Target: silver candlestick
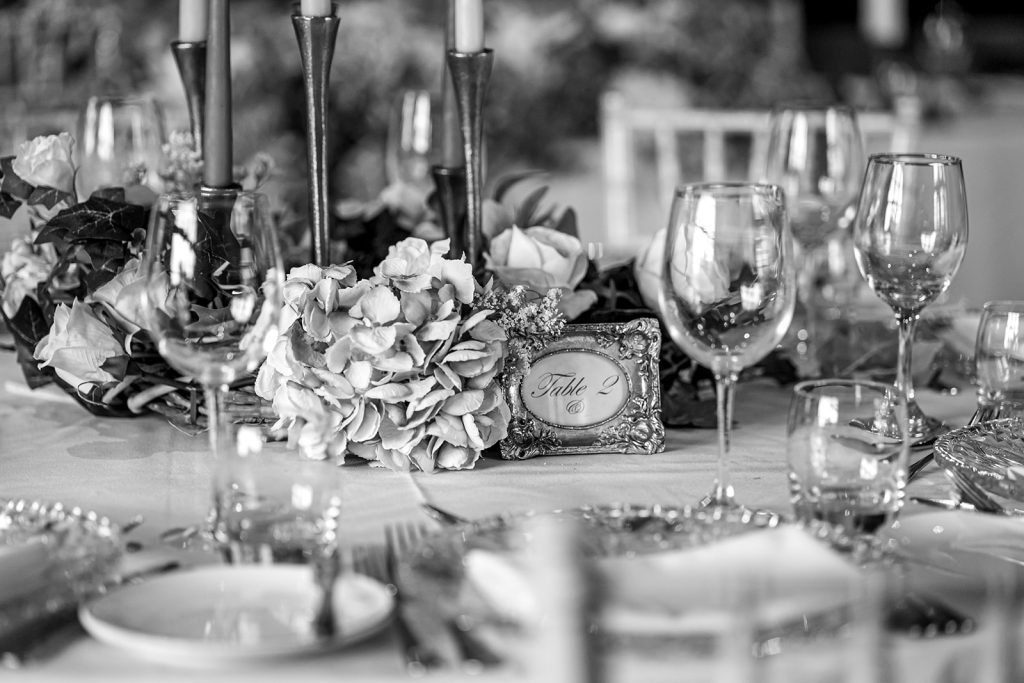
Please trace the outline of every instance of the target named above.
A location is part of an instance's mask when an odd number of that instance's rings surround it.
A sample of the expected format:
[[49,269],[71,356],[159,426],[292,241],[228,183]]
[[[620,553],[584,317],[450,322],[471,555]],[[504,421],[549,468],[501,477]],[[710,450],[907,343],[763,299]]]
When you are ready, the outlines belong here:
[[466,210],[467,200],[465,168],[435,165],[431,169],[436,191],[435,196],[438,206],[438,212],[442,227],[450,240],[448,258],[457,259],[467,252],[466,243]]
[[203,124],[205,104],[206,41],[173,41],[170,46],[185,90],[187,108],[194,149],[201,154],[203,149]]
[[482,202],[483,178],[482,159],[483,129],[483,107],[493,63],[493,50],[487,49],[476,53],[464,53],[453,50],[447,52],[447,61],[453,84],[463,141],[466,167],[466,185],[467,205],[465,235],[465,252],[474,272],[479,271],[482,252]]
[[329,266],[329,216],[327,149],[327,112],[329,75],[340,21],[336,16],[309,16],[293,13],[291,17],[300,49],[307,113],[307,156],[309,176],[309,190],[308,195],[310,218],[313,227],[312,238],[312,260],[316,265]]

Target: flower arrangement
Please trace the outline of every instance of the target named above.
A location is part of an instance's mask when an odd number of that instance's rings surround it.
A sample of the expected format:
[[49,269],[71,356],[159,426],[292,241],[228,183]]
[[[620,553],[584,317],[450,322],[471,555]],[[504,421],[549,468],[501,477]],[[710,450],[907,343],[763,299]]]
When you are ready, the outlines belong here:
[[342,461],[347,453],[394,470],[472,469],[482,452],[505,438],[510,414],[496,379],[504,366],[506,333],[493,318],[494,311],[478,305],[487,293],[475,280],[468,262],[444,258],[449,246],[447,239],[430,243],[412,236],[392,246],[369,278],[359,278],[352,264],[323,268],[311,265],[291,269],[286,282],[282,335],[257,376],[256,392],[271,403],[280,418],[275,428],[287,430],[289,443],[314,458]]
[[[67,132],[35,138],[20,145],[15,156],[0,158],[0,218],[11,219],[23,211],[29,225],[28,234],[16,238],[0,262],[0,312],[13,337],[26,382],[33,388],[55,383],[92,413],[105,416],[131,416],[155,409],[179,424],[197,426],[199,390],[164,361],[144,327],[145,313],[140,307],[142,283],[138,267],[148,225],[149,205],[156,195],[146,187],[102,189],[83,199],[75,194],[75,180],[78,170],[74,157],[74,140]],[[166,150],[170,162],[160,173],[169,185],[189,186],[201,172],[201,163],[191,151],[191,138],[187,135],[174,137]],[[241,174],[256,178],[270,169],[259,159],[255,170],[241,169]]]

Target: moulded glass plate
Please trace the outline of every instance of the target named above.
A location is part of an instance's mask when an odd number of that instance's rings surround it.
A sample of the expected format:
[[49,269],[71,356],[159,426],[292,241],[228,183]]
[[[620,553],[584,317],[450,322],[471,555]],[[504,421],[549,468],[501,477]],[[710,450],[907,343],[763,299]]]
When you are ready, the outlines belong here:
[[97,591],[109,581],[121,556],[121,545],[117,526],[97,514],[61,504],[17,499],[1,502],[0,507],[0,642],[35,621],[74,607],[83,599]]
[[968,478],[996,498],[999,503],[1019,513],[1024,513],[1024,419],[1017,417],[987,421],[953,430],[940,437],[935,443],[935,459],[944,468],[954,470],[958,475]]

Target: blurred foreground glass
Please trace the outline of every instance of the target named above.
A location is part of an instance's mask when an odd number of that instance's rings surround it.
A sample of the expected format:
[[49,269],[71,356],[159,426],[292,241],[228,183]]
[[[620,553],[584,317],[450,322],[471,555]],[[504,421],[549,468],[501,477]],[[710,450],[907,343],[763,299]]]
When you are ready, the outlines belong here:
[[840,315],[839,311],[850,303],[861,278],[855,267],[849,233],[854,207],[865,167],[864,145],[855,109],[846,105],[823,102],[784,102],[773,108],[769,120],[769,137],[764,181],[780,185],[785,194],[793,233],[797,243],[796,262],[799,298],[791,332],[798,370],[802,376],[819,376],[818,347],[827,335],[826,322]]
[[337,547],[337,530],[341,509],[341,470],[333,462],[309,459],[294,450],[279,448],[266,449],[260,428],[242,425],[238,430],[234,449],[219,456],[214,483],[214,502],[217,524],[212,533],[227,560],[234,563],[307,563],[333,553]]
[[158,174],[162,160],[164,137],[163,116],[157,100],[150,94],[132,95],[96,95],[89,98],[78,116],[78,150],[79,170],[75,181],[80,196],[86,197],[96,190],[108,187],[124,187],[131,198],[131,190],[142,187],[158,192],[161,186]]
[[857,546],[872,545],[875,533],[895,521],[903,502],[907,476],[910,440],[902,427],[906,419],[901,396],[892,386],[877,382],[835,379],[803,381],[794,388],[787,423],[787,454],[791,500],[797,520],[809,526],[824,522],[836,528],[836,545],[854,551]]
[[737,507],[729,472],[729,447],[734,388],[741,370],[761,361],[781,341],[792,319],[797,289],[792,261],[792,243],[784,198],[779,186],[762,184],[727,183],[686,185],[677,190],[672,203],[658,303],[665,324],[674,342],[689,356],[712,371],[717,381],[717,410],[719,453],[717,478],[705,504],[729,508]]
[[[238,452],[230,423],[225,419],[224,398],[229,386],[254,372],[277,340],[282,304],[283,272],[276,233],[269,219],[266,198],[259,193],[230,190],[213,190],[196,193],[161,194],[153,208],[140,273],[147,285],[144,291],[149,317],[148,328],[167,363],[187,377],[203,386],[211,449],[220,466],[222,457],[233,457]],[[222,521],[215,518],[212,529],[217,530]]]
[[912,376],[912,344],[921,311],[947,290],[963,259],[968,242],[968,219],[965,183],[960,158],[937,154],[877,154],[870,157],[859,200],[853,234],[857,264],[872,290],[894,311],[899,327],[899,356],[895,386],[905,400],[908,408],[910,436],[917,441],[932,438],[945,429],[941,421],[926,416],[916,402]]
[[984,304],[977,334],[975,349],[975,370],[978,389],[978,421],[1007,417],[1024,416],[1024,301],[991,301]]
[[423,188],[432,187],[431,164],[434,130],[434,109],[429,91],[423,90],[406,90],[399,95],[392,110],[386,141],[385,167],[388,184],[400,182]]

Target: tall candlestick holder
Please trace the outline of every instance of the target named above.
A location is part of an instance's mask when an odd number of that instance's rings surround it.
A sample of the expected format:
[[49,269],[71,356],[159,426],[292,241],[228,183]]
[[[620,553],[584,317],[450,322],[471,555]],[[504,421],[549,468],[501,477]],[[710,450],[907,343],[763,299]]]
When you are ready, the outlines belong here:
[[194,149],[201,155],[203,148],[203,126],[205,102],[206,41],[173,41],[170,46],[181,78],[186,97],[186,103]]
[[487,49],[474,53],[464,53],[453,50],[447,52],[447,62],[452,78],[463,141],[465,161],[466,197],[465,254],[475,273],[480,269],[483,237],[482,232],[483,171],[482,165],[483,123],[483,107],[493,63],[493,50]]
[[312,261],[319,266],[329,266],[329,216],[327,149],[327,111],[329,75],[340,21],[336,16],[307,16],[294,12],[291,17],[299,46],[302,64],[307,116],[307,157],[309,176],[309,188],[308,195],[310,218],[312,226]]
[[431,168],[435,187],[435,197],[438,204],[438,212],[442,227],[450,240],[450,245],[448,257],[452,259],[459,259],[464,253],[468,253],[466,241],[467,188],[465,167],[448,167],[436,165]]

